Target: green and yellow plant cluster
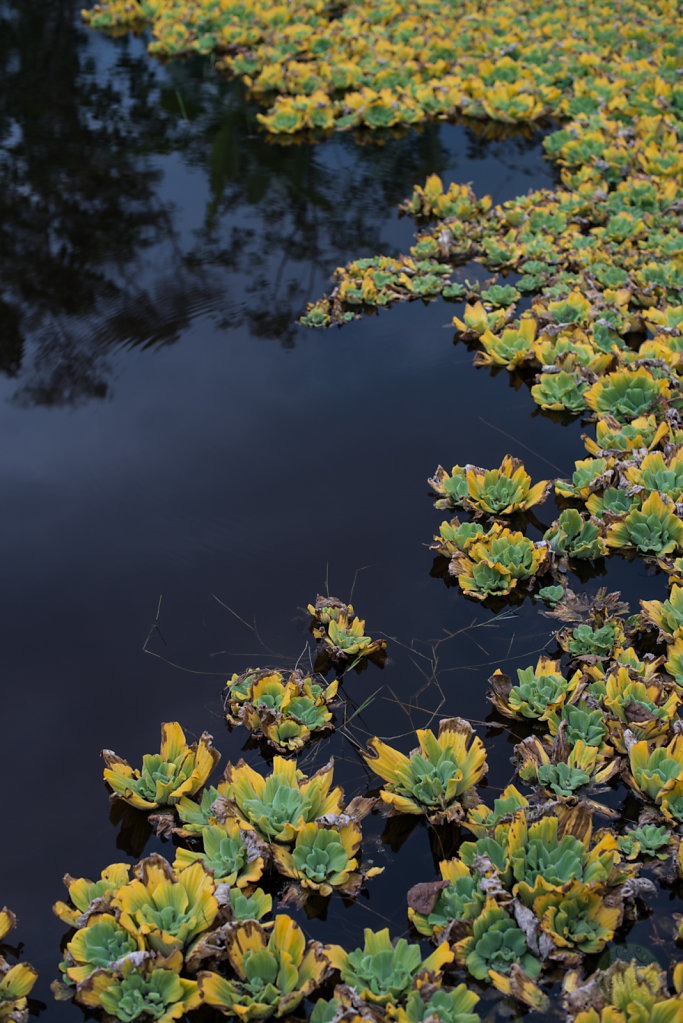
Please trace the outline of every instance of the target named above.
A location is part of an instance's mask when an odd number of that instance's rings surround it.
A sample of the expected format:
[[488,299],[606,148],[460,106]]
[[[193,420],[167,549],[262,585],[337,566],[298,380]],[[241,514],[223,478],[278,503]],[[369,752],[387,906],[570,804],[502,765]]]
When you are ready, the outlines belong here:
[[134,865],[111,863],[97,880],[64,877],[69,902],[57,902],[54,913],[74,930],[61,963],[62,981],[54,985],[56,994],[126,1023],[137,1019],[174,1020],[203,1004],[246,1019],[285,1015],[322,984],[333,968],[333,951],[305,939],[299,926],[283,912],[272,916],[273,897],[257,885],[273,875],[283,877],[287,886],[279,902],[300,904],[313,895],[324,899],[336,891],[351,899],[380,868],[363,869],[360,862],[361,821],[375,800],[359,797],[346,804],[340,787],[334,786],[332,761],[308,778],[291,759],[275,756],[270,774],[265,776],[242,761],[228,765],[217,788],[206,784],[218,757],[207,734],[190,747],[178,722],[163,723],[160,754],[144,756],[140,771],[106,750],[105,778],[114,796],[136,808],[154,812],[149,820],[180,842],[172,864],[155,852]]
[[[0,953],[0,1020],[9,1023],[26,1023],[29,1013],[27,997],[30,993],[37,978],[37,971],[29,964],[19,962],[12,967]],[[17,922],[15,914],[5,906],[0,912],[0,942],[4,942],[7,936],[15,926]]]
[[[559,118],[593,114],[601,103],[613,101],[617,112],[623,108],[624,92],[643,92],[643,105],[680,102],[675,75],[663,76],[663,86],[652,79],[653,64],[669,59],[673,73],[676,50],[671,31],[678,13],[674,2],[604,2],[581,9],[581,20],[569,21],[565,4],[499,0],[437,3],[432,0],[326,3],[322,0],[305,0],[285,5],[253,0],[110,0],[82,13],[90,26],[108,31],[152,26],[150,52],[165,58],[197,53],[215,55],[218,68],[243,79],[254,96],[268,108],[259,118],[266,131],[281,135],[304,131],[324,132],[359,127],[376,130],[459,114],[509,123],[534,121],[547,115]],[[585,83],[597,78],[601,90],[594,96]]]

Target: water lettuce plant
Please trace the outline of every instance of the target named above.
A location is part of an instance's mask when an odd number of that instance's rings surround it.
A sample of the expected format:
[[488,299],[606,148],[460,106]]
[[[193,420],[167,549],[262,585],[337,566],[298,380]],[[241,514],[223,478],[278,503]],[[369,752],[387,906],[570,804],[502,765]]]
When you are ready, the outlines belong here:
[[[531,479],[520,460],[506,455],[499,468],[488,470],[470,465],[464,467],[454,466],[449,476],[440,465],[429,482],[436,492],[442,496],[436,503],[436,507],[456,507],[461,505],[477,514],[503,516],[526,510],[542,502],[547,495],[550,485],[548,481],[542,481],[531,487]],[[463,477],[466,487],[462,484]]]
[[581,671],[574,672],[568,680],[561,673],[560,662],[542,656],[535,666],[517,670],[518,684],[514,686],[509,676],[497,669],[489,679],[490,689],[486,696],[501,714],[507,717],[528,718],[546,720],[553,714],[557,714],[566,703],[571,703],[577,700],[584,688]]
[[342,810],[342,792],[339,787],[332,789],[333,763],[328,763],[308,779],[293,761],[274,756],[272,773],[266,778],[241,760],[237,765],[229,764],[225,772],[225,793],[234,814],[267,842],[291,843],[302,825],[328,814],[339,814]]
[[630,775],[626,778],[637,792],[657,805],[666,819],[675,823],[683,823],[683,735],[677,734],[667,746],[660,746],[650,751],[647,741],[643,740],[637,742],[629,741],[628,753],[629,757]]
[[455,943],[455,953],[458,961],[464,965],[472,976],[479,980],[490,979],[492,971],[505,974],[509,973],[513,965],[519,966],[527,976],[533,979],[541,973],[541,962],[529,951],[524,933],[509,914],[492,899],[488,899],[483,910],[474,922],[472,934]]
[[227,1015],[246,1020],[285,1016],[321,985],[331,971],[331,961],[327,950],[318,942],[307,942],[299,926],[287,915],[278,913],[270,933],[257,923],[249,921],[239,925],[229,934],[226,943],[227,958],[234,975],[227,978],[213,971],[200,971],[196,977],[203,1002]]
[[605,543],[600,534],[600,525],[573,508],[569,508],[564,510],[544,535],[544,540],[558,558],[566,557],[572,559],[591,559],[601,557],[606,553]]
[[144,939],[139,935],[135,935],[121,925],[113,914],[97,913],[90,917],[85,925],[78,929],[72,939],[67,943],[64,958],[60,968],[67,983],[78,984],[88,977],[97,969],[109,969],[120,960],[134,952],[145,947]]
[[328,685],[321,676],[307,676],[298,669],[288,672],[266,669],[251,669],[240,675],[234,674],[228,683],[224,700],[226,718],[230,724],[242,724],[254,734],[263,736],[277,751],[286,752],[299,749],[313,737],[319,738],[332,729],[330,704],[337,694],[338,681],[334,680]]
[[412,924],[419,933],[439,941],[446,937],[453,921],[469,921],[478,918],[485,901],[485,896],[480,886],[480,879],[478,875],[458,859],[440,861],[439,867],[442,882],[419,884],[408,891],[408,915]]
[[425,974],[433,975],[433,981],[439,983],[442,968],[452,962],[454,956],[447,942],[442,942],[430,956],[423,960],[419,945],[410,943],[402,937],[392,944],[387,927],[377,933],[366,927],[364,934],[364,945],[349,952],[338,946],[330,946],[328,950],[332,963],[340,972],[342,981],[355,989],[359,998],[376,1006],[395,1004],[408,994],[418,976]]
[[589,746],[580,738],[570,747],[564,743],[555,743],[550,753],[536,736],[530,736],[515,747],[515,755],[519,763],[517,770],[521,779],[529,784],[537,785],[561,797],[570,798],[583,787],[604,784],[617,774],[621,766],[620,758],[610,758],[596,746]]
[[181,871],[196,862],[200,862],[206,871],[212,875],[215,882],[243,888],[259,880],[263,873],[268,852],[267,848],[252,830],[240,825],[239,821],[233,818],[228,818],[221,823],[216,823],[201,829],[199,836],[202,846],[202,850],[178,848],[173,866],[176,871]]
[[[12,967],[0,954],[0,1020],[6,1020],[10,1023],[26,1023],[29,1013],[27,998],[34,986],[38,976],[38,971],[28,963],[17,963]],[[14,913],[5,906],[0,912],[0,941],[4,941],[6,937],[15,926],[17,921]]]
[[103,912],[109,907],[111,896],[124,884],[128,883],[130,872],[130,865],[125,863],[115,863],[104,868],[97,882],[86,878],[73,879],[69,874],[64,875],[63,882],[67,889],[71,905],[59,900],[53,907],[53,911],[58,918],[73,928],[79,926],[94,912]]
[[179,976],[181,956],[173,968],[159,967],[149,960],[139,966],[129,961],[123,962],[117,971],[95,970],[79,988],[79,1000],[86,1008],[100,1008],[112,1018],[128,1023],[138,1020],[152,1019],[161,1023],[169,1023],[180,1018],[199,1005],[200,999],[197,982]]
[[459,718],[441,719],[437,736],[429,729],[416,731],[419,746],[406,756],[374,737],[368,742],[369,752],[363,755],[367,765],[387,783],[380,792],[382,800],[398,812],[413,814],[426,814],[429,820],[436,823],[457,819],[463,815],[463,801],[487,771],[486,754],[483,744],[466,720]]
[[188,746],[182,728],[178,722],[168,722],[161,725],[161,746],[159,754],[145,754],[142,769],[134,769],[111,750],[103,750],[102,755],[107,766],[104,771],[104,777],[114,794],[139,809],[151,810],[172,805],[184,796],[191,796],[202,788],[219,759],[221,755],[212,747],[212,736],[204,732],[198,742]]
[[210,928],[218,914],[214,879],[204,868],[200,861],[176,873],[165,859],[157,854],[151,854],[134,867],[134,878],[120,888],[112,899],[112,906],[119,911],[117,915],[119,923],[147,948],[167,956],[177,950],[185,950],[200,933]]
[[512,531],[495,522],[488,532],[476,537],[466,547],[464,552],[454,552],[449,563],[449,574],[457,577],[458,583],[465,594],[479,600],[492,596],[503,596],[509,594],[520,581],[529,579],[543,571],[547,560],[547,545],[535,543],[517,531]]
[[430,1019],[437,1019],[443,1023],[480,1023],[480,1015],[472,1011],[479,1000],[479,996],[462,984],[450,989],[442,987],[436,988],[426,982],[417,981],[416,988],[409,993],[404,1006],[399,1005],[393,1015],[397,1023],[421,1023]]
[[608,547],[623,548],[635,547],[641,554],[659,557],[677,552],[683,548],[683,523],[674,512],[671,505],[655,491],[643,503],[641,508],[633,507],[622,520],[615,522],[608,527],[605,540]]
[[304,889],[317,891],[321,896],[329,896],[335,889],[347,895],[356,894],[365,878],[381,873],[382,868],[372,868],[365,873],[359,870],[358,858],[362,835],[359,824],[344,814],[333,824],[314,822],[303,824],[297,832],[295,843],[291,851],[274,843],[270,848],[274,867],[285,876],[294,879]]
[[541,930],[549,937],[558,952],[553,953],[553,957],[564,965],[578,965],[583,955],[594,954],[603,950],[606,944],[613,940],[615,932],[623,917],[623,903],[606,902],[599,888],[575,880],[559,888],[539,895],[532,904],[533,912],[539,921]]
[[660,1023],[676,1023],[683,1011],[683,998],[681,994],[681,970],[677,967],[674,974],[677,992],[672,998],[669,992],[666,976],[656,963],[642,965],[632,958],[630,961],[616,960],[605,970],[598,970],[583,982],[578,971],[572,971],[564,978],[564,1000],[568,1018],[575,1023]]
[[341,664],[351,663],[356,664],[368,658],[382,661],[386,650],[386,640],[374,640],[365,634],[365,621],[355,616],[353,606],[344,604],[336,598],[324,598],[318,595],[315,605],[308,605],[308,609],[313,619],[311,627],[314,636],[321,645],[321,652],[334,663]]

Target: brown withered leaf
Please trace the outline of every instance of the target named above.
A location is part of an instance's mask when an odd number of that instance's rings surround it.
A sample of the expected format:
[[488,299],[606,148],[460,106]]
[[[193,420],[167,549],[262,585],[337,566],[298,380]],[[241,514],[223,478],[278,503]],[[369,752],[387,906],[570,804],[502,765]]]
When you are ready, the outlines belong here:
[[428,916],[434,909],[440,893],[450,884],[447,880],[419,883],[410,888],[407,894],[407,902],[409,907],[422,916]]
[[148,821],[158,836],[164,838],[170,838],[174,831],[176,824],[174,813],[158,813],[149,815]]
[[637,724],[660,721],[658,717],[646,708],[636,701],[630,700],[624,706],[624,712],[628,720]]

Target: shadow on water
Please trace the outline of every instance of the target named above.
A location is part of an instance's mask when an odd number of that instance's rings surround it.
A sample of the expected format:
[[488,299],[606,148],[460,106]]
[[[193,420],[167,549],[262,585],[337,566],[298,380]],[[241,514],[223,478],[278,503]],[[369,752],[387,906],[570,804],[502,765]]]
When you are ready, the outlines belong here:
[[[313,146],[275,144],[257,133],[253,111],[238,85],[219,80],[200,61],[163,67],[148,59],[141,39],[106,40],[80,28],[74,2],[0,3],[0,427],[2,438],[4,592],[0,612],[5,687],[3,744],[8,834],[3,850],[4,899],[18,913],[26,957],[42,970],[36,995],[49,1003],[49,1020],[77,1019],[78,1009],[53,1002],[47,984],[55,976],[63,927],[49,914],[64,874],[94,876],[108,863],[170,846],[150,836],[145,821],[114,806],[110,821],[97,752],[110,747],[133,763],[157,747],[159,721],[179,719],[190,735],[211,730],[224,759],[263,763],[259,748],[225,726],[219,697],[226,677],[249,666],[308,664],[315,659],[304,606],[325,588],[354,602],[372,634],[388,638],[388,663],[345,679],[349,724],[301,759],[308,772],[335,756],[335,773],[350,798],[377,786],[358,751],[372,733],[409,750],[416,730],[452,713],[471,718],[489,751],[488,800],[512,780],[511,747],[526,731],[492,716],[484,694],[490,673],[533,664],[552,641],[552,625],[529,598],[508,609],[483,607],[430,576],[433,559],[427,548],[442,518],[426,497],[426,480],[438,464],[498,464],[507,450],[523,458],[534,479],[569,474],[582,449],[580,423],[556,424],[537,416],[528,389],[475,370],[465,345],[451,345],[453,305],[413,303],[323,334],[295,325],[307,301],[320,297],[334,268],[356,256],[407,251],[413,227],[394,208],[429,173],[472,184],[498,201],[554,181],[540,149],[540,134],[487,140],[470,125],[435,124],[375,143],[342,135]],[[408,932],[402,891],[435,875],[435,863],[458,839],[419,822],[372,814],[364,828],[365,856],[386,869],[354,906],[332,898],[322,920],[298,914],[311,935],[356,945],[366,925]],[[631,596],[662,597],[666,584],[638,563],[613,558],[573,583],[593,590],[605,583]],[[538,514],[543,523],[555,514],[550,505]],[[161,613],[143,652],[162,595]]]

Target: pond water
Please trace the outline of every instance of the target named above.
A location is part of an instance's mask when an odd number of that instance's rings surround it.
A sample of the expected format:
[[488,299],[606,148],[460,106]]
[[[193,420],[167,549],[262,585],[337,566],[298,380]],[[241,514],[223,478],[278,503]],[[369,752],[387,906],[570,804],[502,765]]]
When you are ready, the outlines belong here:
[[[79,1008],[53,1002],[48,983],[56,976],[64,926],[50,914],[64,874],[94,876],[110,862],[170,847],[149,835],[137,817],[111,817],[99,751],[108,746],[135,764],[158,744],[160,721],[180,720],[188,735],[211,731],[225,763],[243,755],[256,765],[264,758],[224,724],[220,692],[228,675],[251,666],[308,664],[314,651],[305,606],[321,591],[352,600],[371,634],[389,637],[387,665],[345,679],[348,711],[372,698],[348,728],[359,744],[375,733],[409,750],[411,732],[443,714],[470,717],[489,748],[488,799],[512,779],[510,728],[497,728],[484,694],[492,669],[524,667],[552,646],[552,624],[530,600],[501,614],[468,600],[432,573],[431,538],[444,514],[434,511],[425,481],[439,463],[497,465],[507,451],[523,459],[534,480],[569,474],[582,451],[580,422],[562,426],[538,414],[527,388],[473,367],[471,351],[454,341],[450,318],[463,307],[440,301],[399,307],[331,332],[312,332],[295,324],[307,302],[321,296],[335,267],[357,256],[408,250],[413,224],[396,214],[396,204],[432,171],[501,200],[554,181],[541,149],[542,133],[488,141],[465,126],[438,124],[378,143],[340,136],[311,148],[264,140],[239,87],[222,82],[202,63],[161,66],[147,58],[143,39],[105,39],[81,28],[76,4],[66,1],[0,4],[0,276],[0,461],[3,484],[2,549],[3,776],[5,828],[1,899],[17,912],[24,957],[42,971],[34,993],[55,1021],[77,1019]],[[375,813],[364,828],[366,854],[386,871],[353,906],[332,898],[326,918],[305,921],[308,934],[354,947],[366,926],[408,933],[404,893],[412,883],[434,878],[440,838],[419,822],[402,829]],[[338,732],[303,757],[307,771],[331,757],[349,798],[376,785],[351,743]],[[584,582],[590,592],[605,584],[629,597],[665,597],[665,577],[615,557]],[[629,940],[651,941],[647,920],[634,928]],[[556,514],[552,501],[538,511],[544,529]]]

